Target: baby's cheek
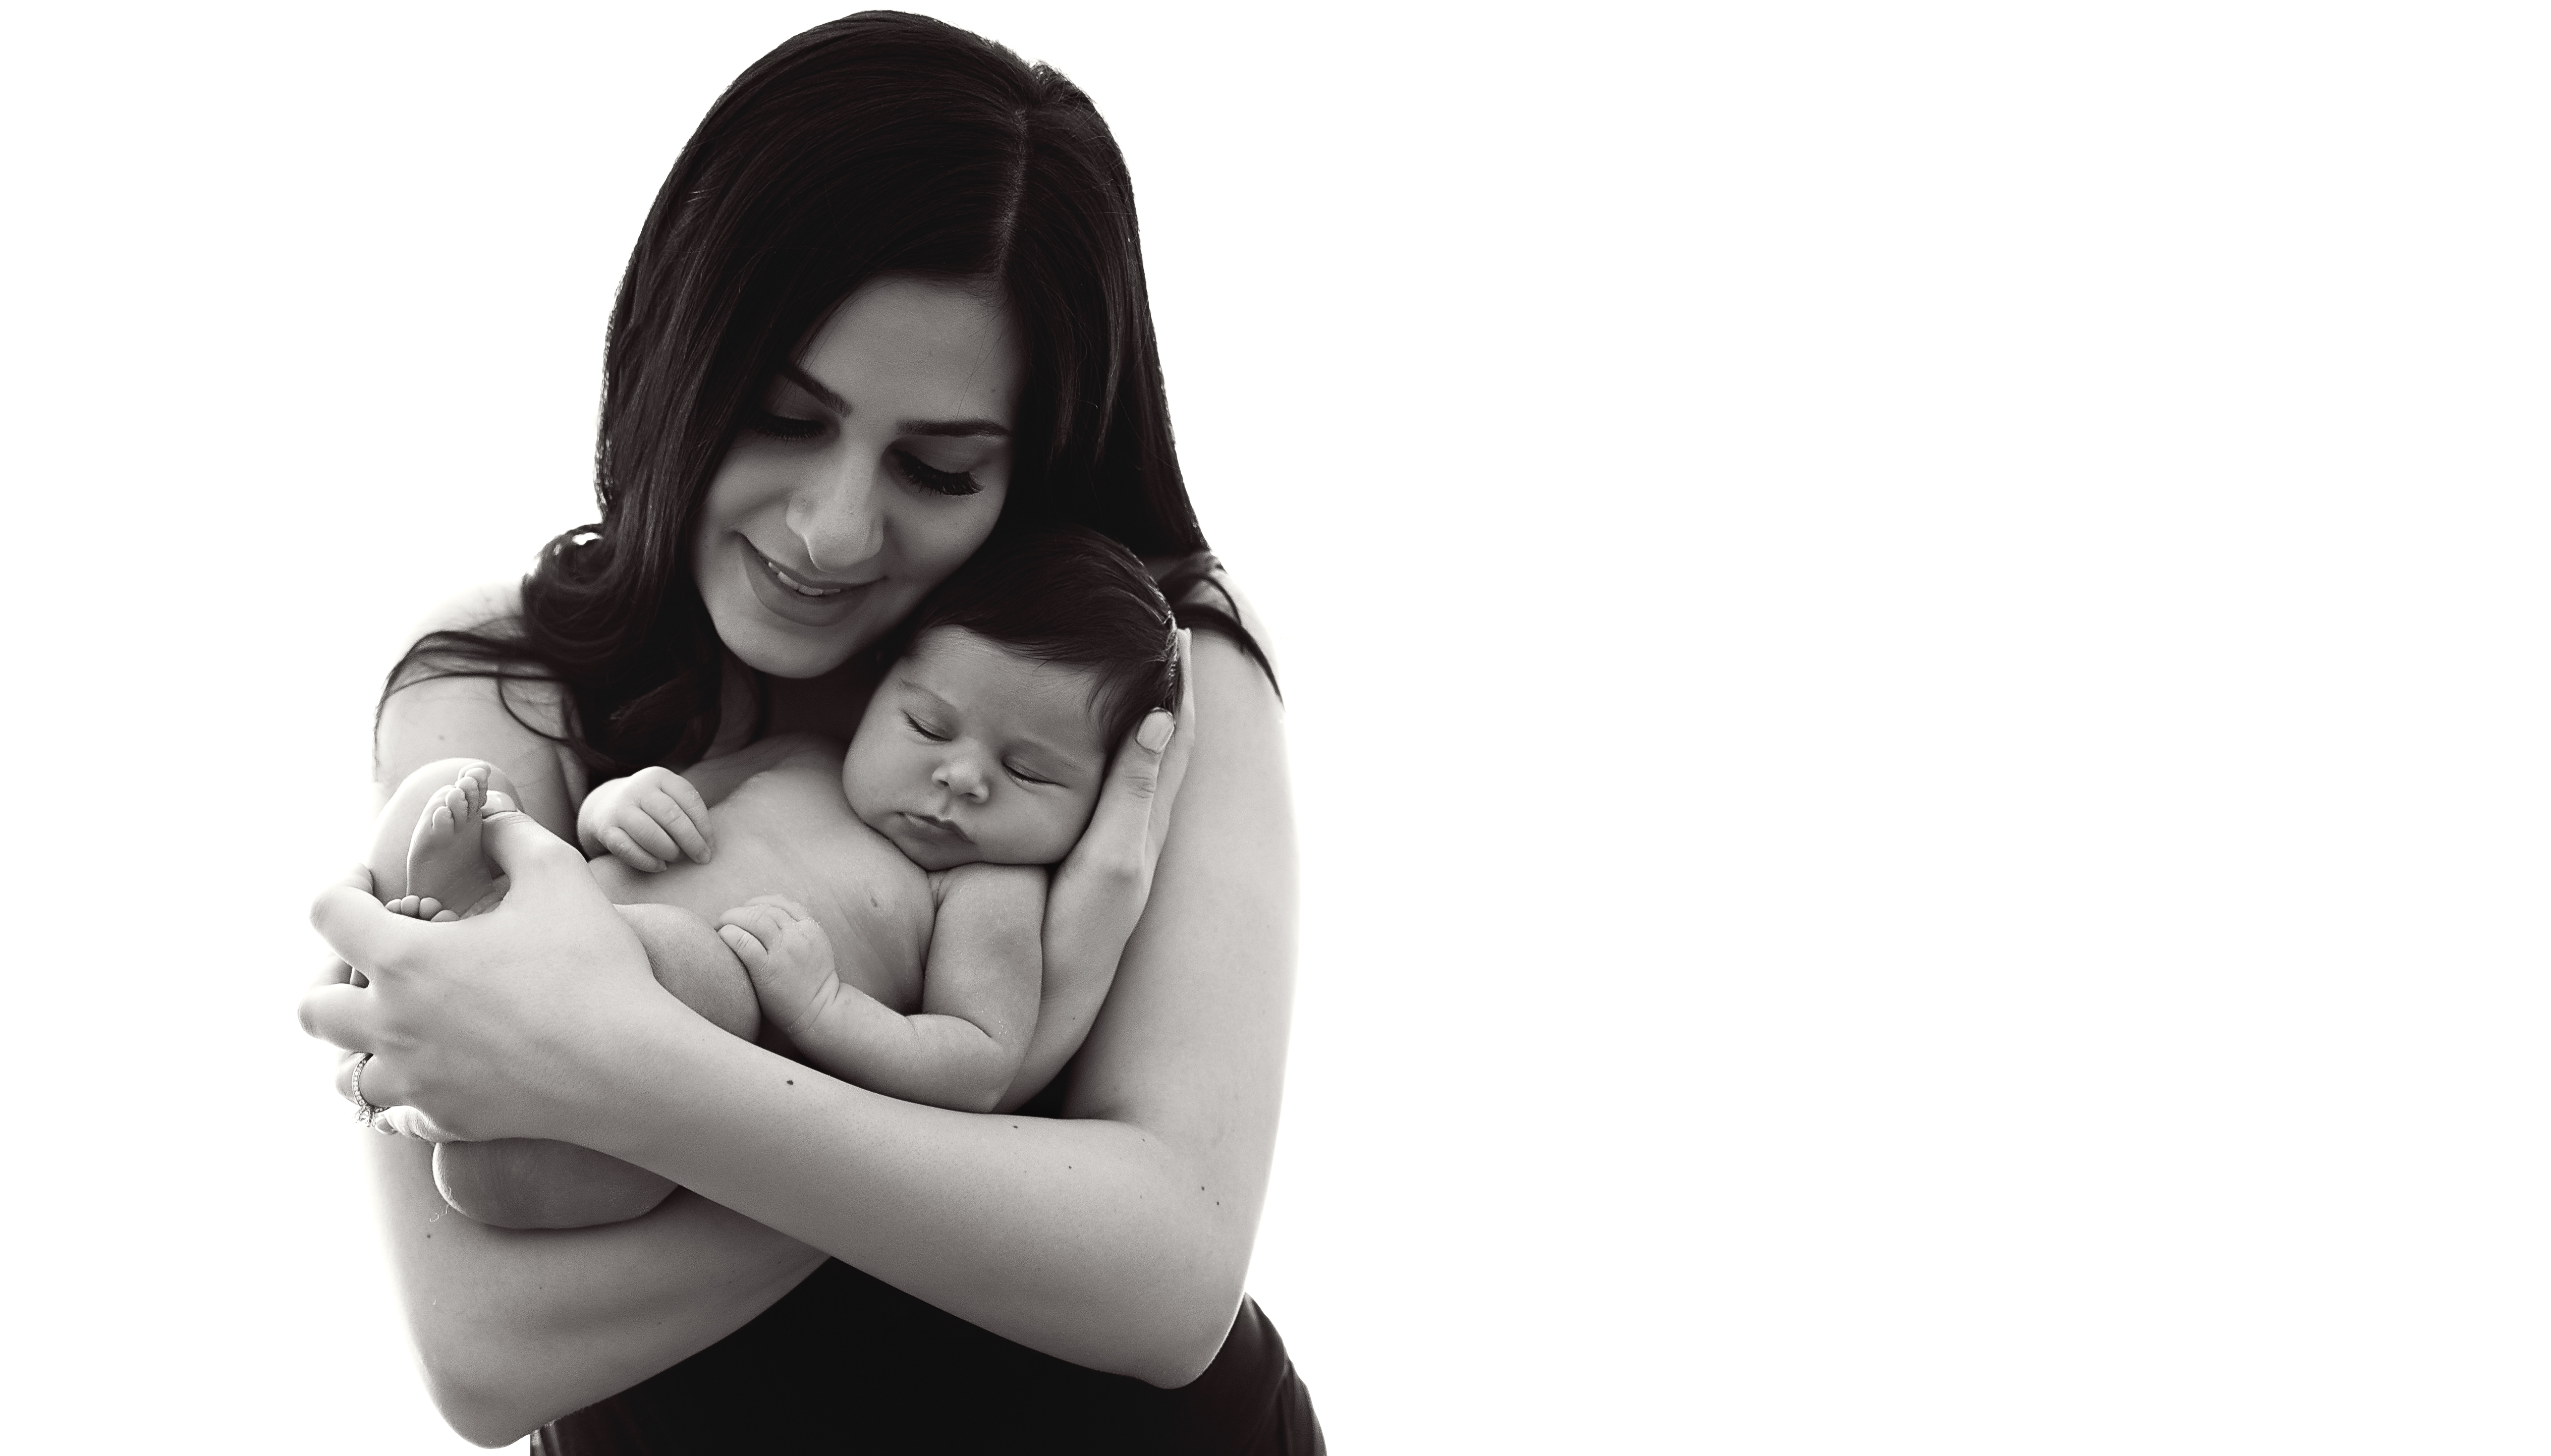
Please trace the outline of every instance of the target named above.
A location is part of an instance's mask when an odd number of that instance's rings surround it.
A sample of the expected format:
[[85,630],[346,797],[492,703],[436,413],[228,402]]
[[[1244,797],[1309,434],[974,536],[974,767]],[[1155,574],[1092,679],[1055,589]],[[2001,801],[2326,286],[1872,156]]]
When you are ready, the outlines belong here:
[[1098,797],[1097,792],[1093,789],[1087,792],[1074,795],[1059,813],[1059,849],[1053,859],[1058,863],[1075,846],[1090,822]]
[[856,747],[846,758],[841,779],[844,794],[855,817],[873,829],[891,805],[882,804],[876,786],[881,778]]

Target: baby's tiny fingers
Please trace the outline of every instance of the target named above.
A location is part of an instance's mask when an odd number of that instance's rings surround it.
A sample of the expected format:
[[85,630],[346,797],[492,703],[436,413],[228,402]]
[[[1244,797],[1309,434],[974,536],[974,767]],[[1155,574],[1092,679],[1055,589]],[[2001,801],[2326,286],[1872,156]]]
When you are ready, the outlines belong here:
[[766,957],[767,950],[764,943],[744,926],[730,922],[719,925],[717,932],[721,940],[747,962],[749,968]]
[[[645,811],[678,849],[695,863],[707,863],[711,849],[691,813],[668,793],[659,790],[640,801]],[[704,811],[698,817],[706,818]]]
[[665,868],[664,862],[641,849],[622,828],[614,825],[604,827],[596,837],[604,849],[616,858],[636,868],[649,873],[658,873]]
[[643,850],[667,865],[679,858],[681,849],[649,812],[642,802],[633,805],[617,820],[618,826]]
[[663,791],[679,806],[698,836],[700,847],[694,858],[705,864],[714,850],[714,834],[709,808],[695,786],[685,779],[675,776],[663,787]]
[[749,904],[769,907],[792,919],[807,920],[812,918],[809,912],[798,902],[779,894],[773,893],[754,897]]
[[755,903],[729,909],[720,918],[720,924],[740,926],[766,944],[777,940],[789,924],[788,919],[771,906]]

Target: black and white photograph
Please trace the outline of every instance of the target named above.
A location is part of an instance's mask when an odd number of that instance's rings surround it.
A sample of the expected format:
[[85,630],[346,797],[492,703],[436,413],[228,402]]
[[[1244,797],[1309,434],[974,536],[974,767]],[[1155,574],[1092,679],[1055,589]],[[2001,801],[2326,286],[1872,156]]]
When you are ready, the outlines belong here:
[[2516,1453],[2551,1445],[2551,17],[2511,4],[1267,6],[1002,0],[857,13],[767,1],[402,8],[257,1],[32,9],[6,22],[5,421],[18,939],[6,1089],[9,1450],[619,1456],[832,1453]]

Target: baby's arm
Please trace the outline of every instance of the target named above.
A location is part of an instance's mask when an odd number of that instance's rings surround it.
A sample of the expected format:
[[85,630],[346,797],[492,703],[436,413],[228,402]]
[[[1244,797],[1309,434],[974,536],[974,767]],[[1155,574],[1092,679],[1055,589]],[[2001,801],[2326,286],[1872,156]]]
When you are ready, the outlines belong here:
[[764,896],[723,916],[720,933],[751,974],[763,1011],[815,1066],[860,1086],[900,1098],[963,1110],[989,1111],[1009,1086],[1035,1028],[1042,976],[1041,936],[1047,876],[1041,867],[969,865],[942,874],[919,1013],[905,1016],[838,978],[828,937],[799,906],[775,896]]

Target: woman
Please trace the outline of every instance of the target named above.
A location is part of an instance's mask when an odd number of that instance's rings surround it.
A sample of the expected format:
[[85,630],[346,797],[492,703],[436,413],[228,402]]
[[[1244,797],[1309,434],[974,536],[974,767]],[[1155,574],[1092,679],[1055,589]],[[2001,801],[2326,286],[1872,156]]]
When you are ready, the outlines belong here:
[[[541,1426],[544,1450],[588,1451],[978,1448],[1318,1450],[1318,1429],[1280,1342],[1241,1292],[1274,1143],[1289,996],[1293,899],[1289,812],[1273,677],[1210,568],[1172,451],[1123,163],[1088,100],[1059,76],[935,21],[870,12],[798,36],[749,70],[712,109],[658,196],[614,307],[598,467],[603,521],[558,541],[516,596],[459,610],[394,671],[378,721],[377,781],[455,754],[494,761],[521,785],[524,813],[490,823],[489,850],[512,877],[502,907],[455,925],[391,917],[364,875],[323,893],[314,918],[360,978],[337,977],[304,999],[304,1025],[348,1050],[339,1089],[366,1104],[411,1104],[457,1135],[558,1137],[648,1167],[688,1189],[640,1220],[527,1235],[446,1216],[422,1142],[374,1139],[373,1160],[412,1331],[441,1409],[471,1440],[499,1443]],[[667,996],[566,844],[576,803],[596,777],[729,752],[775,731],[850,733],[871,684],[868,649],[1000,524],[1059,517],[1093,524],[1153,559],[1197,636],[1174,735],[1128,741],[1089,831],[1055,880],[1045,944],[1057,1025],[1097,1012],[1075,1061],[1021,1113],[963,1114],[872,1095],[721,1032]]]

